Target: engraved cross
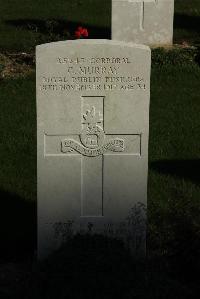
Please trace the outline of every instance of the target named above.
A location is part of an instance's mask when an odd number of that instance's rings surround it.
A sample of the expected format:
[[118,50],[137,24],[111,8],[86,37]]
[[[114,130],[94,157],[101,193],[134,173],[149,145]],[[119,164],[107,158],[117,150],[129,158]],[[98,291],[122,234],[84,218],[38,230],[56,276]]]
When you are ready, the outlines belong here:
[[128,2],[135,3],[140,3],[140,29],[142,31],[144,31],[145,27],[144,29],[145,25],[144,27],[145,15],[145,3],[155,3],[155,5],[157,5],[159,0],[128,0]]
[[72,156],[81,154],[81,217],[100,217],[104,216],[104,156],[117,155],[128,155],[135,154],[131,147],[135,139],[137,142],[140,155],[140,148],[141,136],[137,134],[107,134],[104,130],[105,113],[104,112],[104,103],[105,97],[96,96],[98,97],[91,96],[89,97],[81,97],[81,131],[79,135],[68,136],[67,138],[61,140],[61,153]]

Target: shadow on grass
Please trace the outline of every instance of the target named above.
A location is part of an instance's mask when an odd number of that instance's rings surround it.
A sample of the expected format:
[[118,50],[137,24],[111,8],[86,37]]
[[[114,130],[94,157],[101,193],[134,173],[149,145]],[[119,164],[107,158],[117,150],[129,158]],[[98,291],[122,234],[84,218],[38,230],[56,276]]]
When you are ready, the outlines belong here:
[[8,20],[7,19],[6,24],[27,30],[38,33],[41,33],[45,35],[51,35],[53,34],[59,36],[57,37],[73,38],[74,36],[75,30],[80,26],[82,26],[88,29],[89,34],[89,38],[106,39],[110,39],[111,37],[111,29],[106,27],[102,27],[92,26],[88,24],[85,24],[73,22],[68,22],[63,20],[53,19],[44,20],[34,19],[19,19],[17,20]]
[[18,196],[4,191],[0,191],[0,205],[0,233],[1,237],[0,244],[0,256],[3,261],[10,260],[14,260],[21,259],[27,256],[33,255],[36,248],[36,205],[33,203],[27,202]]
[[184,29],[193,31],[198,32],[200,33],[200,16],[193,16],[182,14],[175,13],[174,18],[174,28],[180,29]]
[[150,163],[150,168],[153,170],[158,172],[162,174],[167,174],[188,180],[196,184],[200,184],[200,177],[199,173],[200,165],[200,160],[158,160],[160,161],[155,161]]
[[[146,261],[133,261],[122,242],[101,236],[77,235],[66,243],[46,260],[34,266],[25,265],[28,270],[21,274],[21,280],[16,281],[16,273],[23,270],[14,265],[10,266],[7,285],[12,297],[6,292],[7,296],[1,298],[30,299],[113,299],[117,298],[130,299],[179,299],[198,298],[199,292],[199,278],[198,274],[199,268],[199,241],[189,218],[188,222],[184,213],[178,214],[174,209],[174,200],[167,216],[170,225],[164,225],[163,230],[159,230],[162,224],[159,219],[155,234],[163,238],[159,252],[151,257]],[[17,196],[1,191],[1,246],[0,256],[6,253],[10,256],[22,256],[33,251],[35,246],[36,228],[35,205],[25,202]],[[165,246],[168,250],[171,246],[170,254],[165,254]],[[156,249],[160,242],[155,242]],[[17,287],[12,290],[13,285]]]
[[171,273],[173,270],[168,260],[162,257],[157,257],[146,261],[142,260],[134,261],[126,250],[121,242],[101,236],[78,235],[69,241],[50,257],[46,260],[39,264],[32,276],[28,288],[27,298],[34,299],[54,299],[55,297],[59,299],[113,299],[117,298],[130,299],[134,298],[139,299],[178,299],[176,298],[186,299],[191,298],[195,293],[198,284],[194,284],[192,292],[190,286]]
[[68,241],[68,242],[39,266],[38,279],[40,286],[41,287],[37,288],[38,292],[36,298],[67,298],[72,299],[79,298],[116,298],[119,294],[119,298],[126,297],[127,287],[131,285],[130,280],[137,278],[134,275],[134,270],[131,266],[131,261],[129,256],[121,241],[114,240],[98,235],[91,236],[89,235],[78,235]]
[[[174,18],[174,22],[175,38],[175,42],[182,42],[186,40],[187,40],[198,45],[200,44],[200,16],[193,16],[182,14],[175,13]],[[186,31],[185,33],[179,34],[176,37],[176,29],[184,31]]]

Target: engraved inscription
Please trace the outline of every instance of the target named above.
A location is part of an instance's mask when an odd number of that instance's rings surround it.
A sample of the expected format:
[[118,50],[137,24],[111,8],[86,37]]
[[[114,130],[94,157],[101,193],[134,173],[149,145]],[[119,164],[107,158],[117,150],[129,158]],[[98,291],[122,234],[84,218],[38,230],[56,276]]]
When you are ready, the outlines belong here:
[[102,155],[108,150],[115,152],[123,152],[124,150],[124,140],[122,139],[114,139],[109,142],[101,147],[100,147],[96,149],[90,149],[83,146],[74,140],[65,140],[61,142],[61,151],[64,153],[71,153],[72,150],[74,150],[81,154],[85,156],[92,157]]
[[[134,64],[129,57],[92,57],[88,58],[84,57],[76,57],[72,58],[68,57],[57,57],[54,62],[60,65],[62,71],[62,75],[58,74],[44,74],[41,77],[40,90],[43,92],[66,92],[64,93],[83,91],[132,91],[146,91],[146,82],[142,75],[134,71]],[[130,66],[130,72],[125,74],[123,73],[124,65]]]

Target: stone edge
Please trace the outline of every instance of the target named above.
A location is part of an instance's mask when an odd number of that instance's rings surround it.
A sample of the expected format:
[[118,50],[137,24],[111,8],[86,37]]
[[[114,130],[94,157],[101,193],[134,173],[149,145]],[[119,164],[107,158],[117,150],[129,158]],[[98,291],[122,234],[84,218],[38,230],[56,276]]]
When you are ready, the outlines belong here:
[[137,44],[130,42],[126,42],[114,40],[102,39],[90,39],[86,40],[73,40],[61,41],[49,43],[47,43],[39,45],[36,46],[36,51],[44,49],[48,47],[53,47],[59,45],[63,46],[66,45],[70,45],[74,44],[81,45],[81,44],[90,45],[94,44],[95,45],[105,45],[109,43],[109,44],[115,46],[113,45],[120,46],[124,46],[137,49],[145,50],[151,52],[150,47],[142,44]]

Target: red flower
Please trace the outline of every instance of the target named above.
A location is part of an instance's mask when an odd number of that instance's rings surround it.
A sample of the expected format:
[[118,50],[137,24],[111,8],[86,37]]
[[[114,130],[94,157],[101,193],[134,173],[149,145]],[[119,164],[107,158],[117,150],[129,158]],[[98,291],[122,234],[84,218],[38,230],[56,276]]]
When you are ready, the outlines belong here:
[[75,31],[75,37],[78,39],[84,37],[88,37],[89,35],[88,30],[87,29],[80,26],[81,27],[77,27],[79,28]]
[[82,34],[84,37],[88,37],[89,35],[87,28],[86,30],[85,28],[82,32]]
[[81,32],[82,32],[83,28],[84,27],[79,26],[77,30]]
[[80,31],[75,31],[75,36],[78,40],[81,36],[81,35]]

